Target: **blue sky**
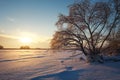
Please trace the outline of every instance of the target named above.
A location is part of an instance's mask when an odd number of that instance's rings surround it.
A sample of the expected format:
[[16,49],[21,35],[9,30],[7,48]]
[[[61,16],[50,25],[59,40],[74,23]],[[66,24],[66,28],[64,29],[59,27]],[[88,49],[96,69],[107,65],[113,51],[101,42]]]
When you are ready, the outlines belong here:
[[[35,38],[31,36],[37,36],[36,40],[33,42],[42,46],[35,46],[34,44],[34,47],[49,47],[49,43],[48,45],[47,40],[51,38],[54,33],[56,29],[55,23],[56,23],[59,14],[62,13],[67,15],[69,11],[69,10],[67,6],[73,3],[75,1],[73,0],[0,0],[0,36],[3,36],[1,37],[0,37],[2,41],[1,42],[0,44],[6,47],[19,47],[21,44],[18,42],[17,42],[17,38],[20,37],[25,36],[23,37],[28,37]],[[15,38],[16,36],[16,41],[19,45],[13,45],[9,44],[12,42],[8,41],[5,42],[5,39],[9,40],[9,38]],[[43,46],[42,43],[47,44]],[[4,41],[2,38],[5,38]]]

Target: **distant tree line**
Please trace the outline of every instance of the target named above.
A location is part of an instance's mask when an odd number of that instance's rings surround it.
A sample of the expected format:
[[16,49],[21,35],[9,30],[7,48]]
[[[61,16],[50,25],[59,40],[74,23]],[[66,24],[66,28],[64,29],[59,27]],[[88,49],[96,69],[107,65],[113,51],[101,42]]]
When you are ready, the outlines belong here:
[[26,46],[21,46],[20,49],[30,49],[30,47],[25,45]]

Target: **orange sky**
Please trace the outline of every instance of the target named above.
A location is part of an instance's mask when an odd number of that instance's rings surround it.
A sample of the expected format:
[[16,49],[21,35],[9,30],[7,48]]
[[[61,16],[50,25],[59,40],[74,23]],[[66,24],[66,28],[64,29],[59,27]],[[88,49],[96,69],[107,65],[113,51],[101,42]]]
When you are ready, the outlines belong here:
[[[31,47],[32,48],[49,48],[49,46],[50,38],[41,36],[37,37],[39,36],[32,36],[34,35],[30,36],[31,35],[27,36],[18,36],[4,35],[6,34],[2,35],[4,34],[0,35],[0,41],[1,45],[2,45],[6,48],[19,48],[21,46],[27,45]],[[31,39],[30,43],[29,41],[22,41],[20,40],[25,38],[29,38]]]

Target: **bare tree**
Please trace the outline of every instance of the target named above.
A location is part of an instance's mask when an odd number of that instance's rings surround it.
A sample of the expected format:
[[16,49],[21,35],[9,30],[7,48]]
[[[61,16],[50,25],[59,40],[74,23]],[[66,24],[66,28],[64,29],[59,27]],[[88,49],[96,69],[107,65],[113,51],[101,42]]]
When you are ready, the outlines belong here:
[[[73,5],[69,6],[69,14],[70,15],[66,16],[62,14],[59,17],[59,19],[56,24],[58,28],[58,33],[59,31],[61,35],[64,36],[64,35],[65,34],[70,36],[66,37],[59,38],[59,40],[57,40],[56,36],[61,36],[56,34],[55,34],[53,42],[50,43],[57,42],[55,43],[56,47],[58,42],[60,45],[67,44],[63,46],[66,46],[75,45],[85,54],[88,59],[88,61],[92,62],[96,61],[99,62],[103,62],[102,54],[103,50],[103,49],[107,43],[107,40],[110,35],[114,29],[120,26],[120,0],[111,0],[102,2],[97,2],[97,1],[93,3],[89,0],[82,0],[78,2],[80,3],[74,3]],[[52,47],[54,47],[53,44]],[[68,25],[63,25],[66,24]],[[65,33],[63,34],[61,33]],[[62,45],[61,47],[63,47]]]
[[67,33],[65,32],[67,31],[57,31],[54,35],[53,39],[51,41],[51,48],[54,49],[68,49],[72,47],[74,48],[78,48],[80,46],[77,44],[75,44],[80,42],[76,42],[74,41],[78,41],[74,39],[74,35],[73,37],[70,32],[69,34]]

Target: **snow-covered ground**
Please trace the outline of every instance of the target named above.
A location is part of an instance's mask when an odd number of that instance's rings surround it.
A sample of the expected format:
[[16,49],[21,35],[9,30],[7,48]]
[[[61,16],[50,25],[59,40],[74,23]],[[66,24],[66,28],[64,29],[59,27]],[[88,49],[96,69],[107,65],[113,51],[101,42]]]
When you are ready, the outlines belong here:
[[[0,80],[120,80],[120,62],[107,62],[103,64],[89,64],[85,62],[85,61],[81,59],[80,61],[79,57],[81,56],[85,59],[84,55],[82,54],[81,55],[75,54],[75,51],[65,50],[67,51],[60,51],[42,50],[0,50]],[[76,53],[81,53],[81,52],[76,51],[78,52]],[[76,55],[73,55],[74,54]]]

